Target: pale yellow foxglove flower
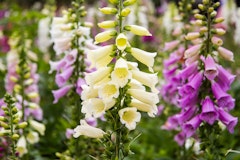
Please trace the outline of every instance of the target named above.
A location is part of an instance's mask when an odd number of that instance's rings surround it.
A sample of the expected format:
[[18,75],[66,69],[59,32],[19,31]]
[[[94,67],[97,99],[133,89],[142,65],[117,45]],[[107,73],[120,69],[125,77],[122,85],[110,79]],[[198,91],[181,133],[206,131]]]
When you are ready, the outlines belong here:
[[152,36],[152,34],[145,28],[141,26],[135,25],[127,25],[129,26],[125,26],[124,29],[126,29],[126,30],[131,32],[136,35],[143,36]]
[[225,59],[230,61],[234,61],[234,56],[233,52],[223,47],[218,47],[218,53]]
[[102,116],[105,112],[105,108],[106,108],[104,103],[102,99],[96,98],[90,98],[92,99],[88,99],[82,102],[82,107],[81,112],[85,114],[85,118],[89,118],[92,117],[97,118]]
[[150,87],[152,91],[153,92],[157,93],[158,91],[155,87],[155,86],[158,82],[158,78],[157,73],[152,74],[150,73],[143,72],[138,70],[131,70],[132,73],[132,77],[138,81],[146,86]]
[[150,105],[146,103],[140,101],[134,98],[131,99],[130,107],[134,107],[138,109],[140,111],[147,112],[150,117],[155,117],[156,113],[157,115],[158,110],[156,105]]
[[124,108],[120,110],[119,111],[120,120],[123,125],[124,123],[126,127],[130,130],[132,130],[136,128],[136,123],[140,121],[141,117],[141,115],[138,111],[137,113],[137,108],[131,107],[126,107],[128,108]]
[[94,50],[89,50],[87,56],[87,57],[90,61],[91,63],[91,67],[95,67],[99,68],[100,67],[104,67],[108,65],[112,60],[113,59],[110,55],[112,54],[114,48],[113,45],[108,45],[106,46],[105,46],[98,48]]
[[104,14],[115,14],[119,11],[115,8],[107,7],[102,7],[104,8],[99,8],[100,11]]
[[126,49],[124,48],[126,48],[128,44],[128,40],[126,36],[124,35],[126,34],[121,33],[117,36],[116,40],[115,45],[116,43],[117,48],[122,51]]
[[105,103],[108,103],[112,101],[114,99],[112,98],[117,98],[119,95],[119,86],[116,84],[112,82],[108,82],[108,83],[101,85],[98,90],[98,94],[100,98],[102,98]]
[[39,134],[37,132],[31,131],[27,134],[27,137],[26,138],[29,143],[32,144],[39,142]]
[[83,85],[81,86],[83,90],[81,94],[81,98],[82,100],[86,100],[91,98],[95,98],[98,97],[98,89],[95,88],[91,86],[92,87],[90,87],[86,85]]
[[147,52],[143,50],[136,48],[131,48],[131,52],[132,56],[142,63],[149,67],[153,67],[154,63],[154,58],[157,54],[157,52],[152,52],[154,53],[148,52]]
[[113,71],[111,74],[112,81],[119,85],[120,87],[124,87],[128,82],[128,80],[132,78],[132,74],[128,69],[127,61],[122,58],[119,58],[116,63]]
[[86,74],[85,79],[87,84],[91,86],[96,84],[97,83],[101,81],[105,78],[109,76],[112,69],[109,67],[101,67],[103,68],[99,68],[97,71],[90,73]]
[[116,36],[117,32],[114,30],[108,30],[110,31],[105,31],[97,34],[95,37],[95,42],[94,43],[96,44],[107,41],[108,40],[115,36]]
[[131,79],[128,85],[129,85],[131,89],[138,89],[145,90],[145,87],[142,85],[143,84],[138,81],[134,79]]
[[45,129],[46,129],[45,125],[41,123],[34,120],[29,120],[29,123],[31,127],[37,131],[42,135],[46,134],[45,133]]
[[88,125],[86,121],[85,120],[81,120],[80,123],[81,124],[77,126],[74,130],[74,132],[73,137],[76,138],[82,135],[92,138],[102,138],[105,133],[104,131],[98,128]]
[[148,92],[144,90],[138,89],[128,89],[128,91],[127,91],[131,96],[140,101],[144,103],[146,103],[150,105],[154,105],[158,103],[159,101],[159,99],[157,93]]
[[124,17],[128,16],[131,12],[131,9],[129,8],[124,8],[121,12],[121,14],[120,15]]
[[26,140],[24,136],[20,137],[20,138],[17,143],[16,148],[17,151],[19,155],[19,157],[21,157],[25,154],[28,153],[26,142]]
[[116,26],[117,24],[117,22],[116,21],[108,20],[109,21],[104,21],[97,24],[98,26],[99,27],[105,29],[112,28]]

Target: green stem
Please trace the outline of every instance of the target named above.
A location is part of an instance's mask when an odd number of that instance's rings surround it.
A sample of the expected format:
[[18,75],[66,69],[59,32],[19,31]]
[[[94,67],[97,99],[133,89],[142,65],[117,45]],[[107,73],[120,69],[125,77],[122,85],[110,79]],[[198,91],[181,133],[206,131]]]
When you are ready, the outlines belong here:
[[207,9],[207,26],[208,30],[207,33],[206,48],[205,56],[207,56],[210,52],[211,54],[211,39],[212,35],[211,34],[212,22],[210,12],[208,10],[210,7],[212,2],[211,1],[211,0],[210,1],[208,4]]

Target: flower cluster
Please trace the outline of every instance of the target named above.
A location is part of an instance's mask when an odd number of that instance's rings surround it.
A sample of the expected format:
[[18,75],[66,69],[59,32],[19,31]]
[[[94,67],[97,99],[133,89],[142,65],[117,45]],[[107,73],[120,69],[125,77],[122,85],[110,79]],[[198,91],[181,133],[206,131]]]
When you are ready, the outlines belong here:
[[[149,36],[152,34],[143,27],[136,25],[123,25],[123,19],[128,16],[131,11],[132,10],[128,7],[134,4],[137,0],[126,0],[124,1],[112,0],[111,3],[120,7],[118,9],[110,7],[99,8],[103,14],[111,14],[116,15],[118,19],[116,21],[112,20],[104,21],[98,24],[99,28],[108,29],[96,35],[95,40],[95,44],[105,42],[115,37],[115,43],[103,46],[94,50],[90,50],[87,56],[91,63],[97,70],[91,73],[86,73],[85,81],[87,85],[83,86],[83,91],[81,97],[83,101],[82,104],[82,113],[84,113],[86,117],[93,117],[98,118],[107,113],[117,113],[117,115],[112,115],[115,117],[130,130],[136,129],[136,122],[140,122],[141,114],[137,111],[142,111],[148,113],[149,116],[154,117],[158,112],[156,104],[159,102],[157,89],[155,87],[158,81],[157,74],[153,72],[154,57],[155,57],[157,53],[151,53],[131,46],[128,40],[126,33],[129,31],[135,35],[144,36]],[[76,127],[74,136],[84,135],[88,136],[92,135],[82,128],[87,127],[81,120],[81,125]],[[141,71],[138,67],[138,63],[127,60],[127,55],[130,55],[146,66],[147,66],[150,72]],[[96,137],[102,137],[105,132],[101,131],[97,128],[91,128],[91,131],[95,131],[100,134],[94,136]],[[118,27],[118,31],[113,27]]]
[[177,102],[181,109],[182,112],[168,118],[166,125],[169,129],[181,129],[181,131],[175,138],[179,145],[183,145],[185,139],[194,135],[199,126],[205,124],[212,125],[219,121],[228,127],[229,132],[233,133],[238,120],[236,117],[231,116],[228,112],[234,108],[235,101],[228,92],[231,84],[234,80],[235,76],[231,74],[218,63],[218,55],[227,60],[233,61],[233,53],[230,51],[222,47],[223,42],[218,36],[222,35],[226,32],[220,28],[216,28],[215,25],[223,22],[223,17],[216,18],[217,13],[215,10],[220,4],[205,0],[199,6],[200,11],[205,14],[195,14],[196,22],[194,22],[200,26],[199,32],[193,32],[189,33],[184,37],[188,40],[194,41],[193,46],[192,46],[184,52],[185,63],[186,67],[177,74],[183,85],[177,88],[179,97]]
[[[85,59],[84,54],[86,47],[84,46],[92,44],[92,40],[90,37],[90,31],[89,24],[85,23],[78,22],[79,17],[70,8],[68,11],[63,11],[63,17],[54,17],[52,21],[50,33],[51,33],[51,38],[54,44],[53,48],[58,56],[61,56],[61,59],[58,61],[50,61],[50,69],[49,73],[56,71],[55,81],[59,89],[53,91],[54,99],[54,103],[57,103],[60,98],[64,96],[74,87],[76,93],[81,94],[82,89],[81,87],[84,83],[83,79],[82,79],[84,75],[80,75],[85,70],[84,65],[86,63],[84,59]],[[84,12],[84,7],[80,7],[81,14],[83,10]],[[72,80],[70,79],[75,76],[78,80]],[[80,4],[74,3],[76,6]],[[81,62],[81,67],[79,63],[79,62]],[[91,73],[91,70],[87,71]],[[85,15],[80,15],[83,16]]]
[[[17,150],[20,156],[22,156],[27,153],[26,143],[33,144],[39,142],[39,134],[43,136],[45,131],[45,125],[37,121],[42,121],[43,115],[42,110],[39,105],[40,99],[38,85],[39,75],[35,72],[37,72],[37,67],[36,63],[31,62],[36,60],[36,55],[31,50],[31,40],[25,39],[20,45],[20,36],[15,35],[11,37],[10,42],[11,49],[8,53],[7,58],[7,65],[6,86],[6,90],[8,93],[13,94],[16,101],[16,106],[20,111],[20,116],[23,121],[27,121],[29,123],[28,128],[23,134],[19,140],[17,144]],[[26,144],[23,147],[22,144]]]

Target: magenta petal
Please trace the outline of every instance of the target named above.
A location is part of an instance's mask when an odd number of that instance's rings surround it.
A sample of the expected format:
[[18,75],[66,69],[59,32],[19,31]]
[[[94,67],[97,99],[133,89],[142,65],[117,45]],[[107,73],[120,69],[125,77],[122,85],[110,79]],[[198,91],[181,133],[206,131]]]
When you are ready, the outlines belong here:
[[212,80],[218,75],[218,71],[214,60],[209,54],[206,59],[204,59],[205,70],[204,75],[208,78],[206,79]]
[[70,67],[65,70],[60,74],[56,74],[56,79],[55,80],[58,86],[61,87],[65,84],[72,74],[74,69],[73,65],[72,67]]
[[219,119],[222,123],[226,125],[228,130],[229,130],[230,133],[233,133],[234,131],[234,127],[237,125],[238,119],[239,118],[235,117],[231,116],[231,115],[222,109],[220,108],[218,111],[219,115]]
[[184,143],[186,139],[186,136],[184,132],[182,132],[178,133],[178,134],[174,136],[174,140],[178,143],[179,146],[182,146]]
[[224,92],[225,91],[226,91],[230,89],[230,86],[231,84],[234,80],[236,76],[231,74],[232,73],[230,73],[225,69],[221,66],[219,65],[217,65],[218,73],[217,79],[217,83],[220,84]]
[[197,61],[195,62],[190,65],[186,67],[181,71],[180,70],[179,77],[184,80],[188,79],[190,75],[195,74],[197,73],[198,69],[198,62]]
[[54,96],[54,103],[53,101],[54,104],[58,102],[59,99],[67,94],[69,90],[74,86],[71,85],[67,85],[57,90],[53,90],[52,92]]
[[189,121],[183,125],[183,131],[185,132],[186,136],[186,137],[190,137],[195,133],[196,129],[200,126],[201,122],[201,120],[198,115],[196,116]]
[[207,97],[203,100],[202,105],[202,113],[200,114],[200,118],[201,120],[206,122],[210,124],[211,126],[218,118],[218,114],[215,108],[213,101],[208,97]]

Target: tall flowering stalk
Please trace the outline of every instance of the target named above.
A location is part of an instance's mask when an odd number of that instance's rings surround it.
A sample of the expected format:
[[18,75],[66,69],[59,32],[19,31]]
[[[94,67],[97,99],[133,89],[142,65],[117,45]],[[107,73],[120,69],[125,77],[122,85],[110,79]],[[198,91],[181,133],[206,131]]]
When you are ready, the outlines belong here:
[[91,72],[94,69],[88,69],[89,64],[86,60],[85,53],[88,47],[95,47],[92,43],[93,40],[90,37],[90,30],[91,24],[83,21],[86,14],[84,6],[83,7],[84,1],[82,0],[77,0],[72,2],[72,8],[63,11],[63,17],[54,17],[52,21],[51,30],[50,29],[51,38],[54,44],[53,48],[57,56],[61,59],[58,61],[50,61],[50,69],[49,74],[56,70],[55,81],[59,89],[52,91],[54,98],[54,103],[58,102],[60,98],[68,97],[67,105],[66,110],[68,116],[69,127],[66,131],[66,136],[69,140],[68,146],[68,150],[64,153],[56,153],[57,157],[64,158],[77,157],[82,156],[86,154],[86,150],[83,148],[87,149],[85,142],[72,139],[73,129],[79,122],[79,118],[83,118],[83,115],[81,113],[81,108],[82,108],[80,95],[82,94],[83,87],[85,83],[84,76],[85,78],[85,73]]
[[[96,71],[86,74],[85,80],[87,85],[84,86],[81,97],[83,99],[81,112],[84,113],[86,118],[90,117],[99,118],[105,116],[107,125],[106,132],[99,128],[89,126],[84,120],[80,120],[81,124],[74,129],[74,137],[78,138],[81,134],[92,138],[102,138],[102,141],[105,147],[105,152],[102,158],[109,159],[123,159],[129,155],[131,142],[128,133],[136,128],[136,123],[140,121],[141,115],[139,111],[146,112],[150,117],[154,117],[157,113],[157,108],[156,104],[159,102],[157,89],[155,87],[158,81],[157,74],[153,72],[154,57],[155,57],[157,53],[151,53],[131,46],[127,36],[127,32],[130,32],[136,35],[143,36],[149,36],[152,34],[143,27],[132,24],[124,24],[124,19],[128,16],[131,11],[130,6],[137,2],[135,0],[110,0],[110,3],[116,7],[106,7],[98,9],[104,14],[109,15],[116,15],[116,20],[109,20],[98,23],[98,26],[106,30],[100,33],[95,36],[95,44],[106,42],[111,39],[115,39],[108,44],[94,50],[90,50],[87,55],[93,67],[96,67]],[[148,68],[148,72],[141,71],[138,67],[138,63],[127,60],[130,55]]]
[[230,51],[222,47],[223,42],[219,37],[226,32],[222,29],[215,26],[222,22],[223,18],[220,17],[216,18],[217,13],[216,9],[220,4],[219,2],[215,3],[210,0],[203,0],[203,4],[199,4],[198,6],[201,12],[195,15],[196,20],[195,23],[200,26],[200,30],[197,32],[190,32],[185,37],[187,40],[194,41],[193,46],[192,46],[184,52],[185,64],[186,66],[178,75],[183,84],[183,85],[178,88],[178,93],[179,97],[177,102],[181,109],[181,113],[174,115],[171,119],[171,126],[175,129],[179,129],[182,131],[174,138],[179,144],[183,144],[186,138],[191,137],[199,137],[201,141],[201,150],[206,152],[204,155],[206,159],[223,159],[223,155],[218,137],[221,135],[220,123],[225,125],[230,133],[234,133],[234,128],[239,120],[228,112],[233,109],[236,102],[228,92],[230,88],[231,84],[234,80],[235,76],[230,73],[219,64],[217,59],[222,58],[226,60],[233,61],[233,53]]
[[0,115],[0,126],[2,127],[0,132],[0,136],[6,138],[8,146],[7,154],[6,156],[14,160],[18,159],[17,154],[17,142],[19,143],[18,139],[20,138],[19,131],[19,129],[23,129],[28,125],[27,122],[20,122],[19,110],[15,105],[15,101],[11,95],[7,94],[6,94],[4,98],[4,103],[0,106],[4,113],[1,117]]

